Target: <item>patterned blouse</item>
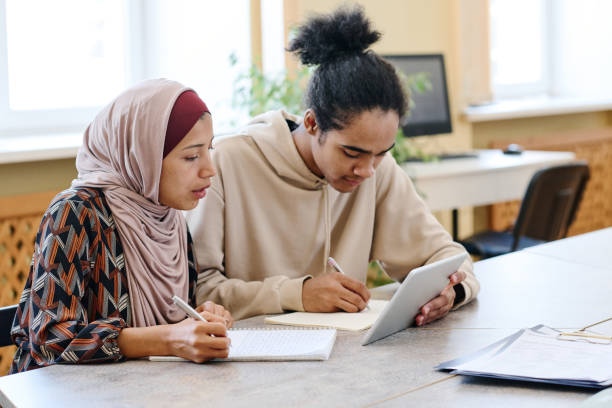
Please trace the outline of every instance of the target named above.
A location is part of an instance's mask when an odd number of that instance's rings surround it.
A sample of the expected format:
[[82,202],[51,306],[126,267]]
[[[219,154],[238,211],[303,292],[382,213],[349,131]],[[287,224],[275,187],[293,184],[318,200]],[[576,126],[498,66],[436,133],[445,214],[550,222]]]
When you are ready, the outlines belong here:
[[[58,363],[79,363],[117,361],[123,359],[116,341],[121,329],[131,326],[131,312],[123,250],[112,214],[101,190],[93,188],[67,189],[56,196],[43,216],[37,235],[29,275],[16,313],[11,332],[13,340],[18,347],[9,373],[21,372]],[[190,304],[195,305],[195,284],[197,277],[191,238],[188,232],[189,288]]]

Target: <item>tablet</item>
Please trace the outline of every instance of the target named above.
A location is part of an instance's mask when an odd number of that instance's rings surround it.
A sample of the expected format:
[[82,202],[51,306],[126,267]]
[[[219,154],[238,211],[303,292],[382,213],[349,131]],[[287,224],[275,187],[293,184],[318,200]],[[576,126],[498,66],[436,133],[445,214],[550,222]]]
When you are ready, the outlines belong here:
[[404,329],[412,325],[422,306],[439,295],[449,282],[449,276],[454,273],[467,257],[467,253],[463,253],[413,269],[406,277],[393,296],[364,337],[361,344],[366,345]]

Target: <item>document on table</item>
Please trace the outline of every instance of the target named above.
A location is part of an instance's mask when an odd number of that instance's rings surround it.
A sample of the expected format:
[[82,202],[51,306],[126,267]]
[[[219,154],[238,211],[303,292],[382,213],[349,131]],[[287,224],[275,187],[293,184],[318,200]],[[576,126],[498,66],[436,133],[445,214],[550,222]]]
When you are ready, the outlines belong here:
[[[328,360],[336,338],[336,329],[278,329],[262,328],[260,329],[234,329],[228,330],[228,336],[231,340],[231,344],[228,359],[215,359],[215,361],[287,361],[310,360]],[[189,361],[182,358],[173,356],[149,356],[149,361]]]
[[457,374],[561,384],[597,388],[601,388],[612,384],[612,343],[592,342],[586,339],[576,339],[568,340],[559,336],[560,332],[541,325],[529,329],[524,329],[477,352],[465,357],[440,364],[435,368],[449,370]]
[[386,305],[389,302],[385,300],[369,300],[369,307],[357,313],[335,312],[337,313],[324,313],[294,312],[265,318],[264,322],[270,324],[274,324],[296,326],[323,327],[330,327],[342,330],[359,331],[370,328]]

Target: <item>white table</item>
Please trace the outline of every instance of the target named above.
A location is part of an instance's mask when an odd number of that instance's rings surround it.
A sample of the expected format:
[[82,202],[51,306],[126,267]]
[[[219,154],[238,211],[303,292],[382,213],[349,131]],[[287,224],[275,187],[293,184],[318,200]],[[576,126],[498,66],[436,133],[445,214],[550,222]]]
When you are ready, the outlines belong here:
[[526,249],[527,252],[552,257],[558,259],[591,267],[605,268],[609,269],[612,268],[612,227],[572,237],[558,241],[532,247]]
[[[0,405],[6,407],[139,406],[200,406],[277,407],[326,406],[439,407],[443,406],[496,407],[572,407],[587,399],[595,390],[540,384],[455,376],[433,369],[437,364],[479,349],[512,333],[517,329],[542,323],[558,329],[576,328],[610,314],[612,307],[612,266],[590,266],[539,253],[525,250],[475,263],[475,272],[482,285],[478,299],[443,319],[423,328],[409,328],[365,347],[359,344],[363,333],[339,332],[330,360],[324,362],[234,363],[211,363],[203,364],[132,361],[111,364],[59,365],[0,378]],[[590,245],[597,252],[602,240],[608,240],[609,230],[550,243],[547,250],[555,252],[555,247],[574,252],[584,245]],[[242,327],[262,325],[262,316],[237,322]]]
[[457,240],[457,209],[466,206],[476,206],[492,204],[500,202],[522,199],[531,178],[538,170],[546,167],[570,162],[575,160],[574,152],[525,151],[519,155],[508,155],[499,150],[477,150],[478,158],[471,158],[451,159],[433,162],[411,162],[405,163],[401,166],[413,180],[417,189],[432,212],[453,209],[453,238]]
[[424,199],[432,211],[444,210],[468,206],[486,205],[506,201],[521,199],[532,176],[539,169],[553,165],[571,162],[575,159],[575,154],[571,152],[525,151],[519,155],[504,155],[501,150],[478,150],[479,154],[478,158],[451,159],[434,162],[409,162],[402,165],[403,169],[412,177],[419,191],[423,193]]

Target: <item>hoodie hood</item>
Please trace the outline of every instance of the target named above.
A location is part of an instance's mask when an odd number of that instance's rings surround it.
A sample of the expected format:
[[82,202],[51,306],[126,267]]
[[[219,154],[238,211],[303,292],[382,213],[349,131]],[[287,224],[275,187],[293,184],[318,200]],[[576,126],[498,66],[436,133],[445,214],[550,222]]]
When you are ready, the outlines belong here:
[[282,110],[267,112],[256,117],[248,124],[248,134],[252,136],[255,143],[278,176],[297,187],[310,190],[316,190],[327,184],[326,180],[317,176],[309,169],[300,155],[294,142],[286,120],[290,120],[299,124],[303,120],[299,117],[288,113]]

